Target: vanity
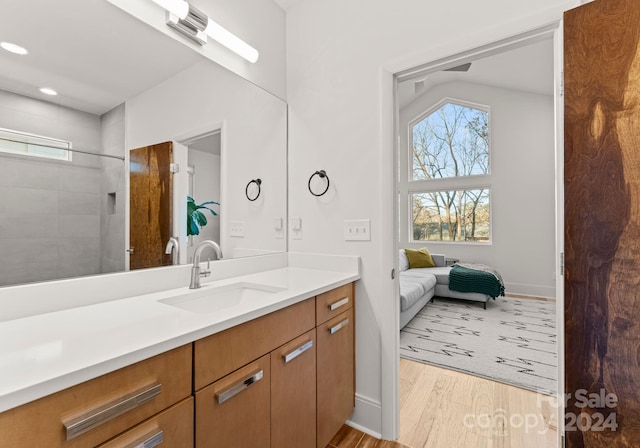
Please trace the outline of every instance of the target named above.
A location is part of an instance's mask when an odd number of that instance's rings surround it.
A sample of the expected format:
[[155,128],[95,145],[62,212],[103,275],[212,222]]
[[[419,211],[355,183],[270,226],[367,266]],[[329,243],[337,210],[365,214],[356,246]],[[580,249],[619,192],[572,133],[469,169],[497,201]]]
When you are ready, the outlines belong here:
[[[5,177],[0,202],[7,223],[25,217],[41,225],[4,236],[12,247],[0,274],[0,447],[25,447],[325,447],[354,409],[354,363],[355,283],[360,277],[358,258],[287,253],[287,102],[212,61],[119,8],[136,2],[71,0],[54,4],[19,2],[0,22],[29,48],[29,56],[11,59],[0,53],[5,75],[25,70],[48,79],[71,79],[56,101],[0,84],[0,112],[7,110],[0,126],[24,137],[24,146],[35,137],[64,143],[64,158],[50,159],[23,153],[0,152]],[[203,240],[215,240],[222,248],[224,260],[211,262],[212,275],[197,290],[188,288],[194,249]],[[39,36],[58,36],[60,19],[73,31],[68,43],[39,38],[27,40],[34,17],[40,18]],[[187,218],[189,198],[208,214],[195,233]],[[87,25],[91,40],[76,39]],[[72,86],[94,86],[73,94]],[[37,55],[57,62],[50,68]],[[95,16],[107,30],[96,30]],[[120,91],[123,78],[132,88]],[[84,73],[88,66],[101,76]],[[94,87],[95,80],[112,81]]]
[[[2,446],[21,447],[195,447],[325,447],[353,411],[355,395],[354,337],[355,283],[360,273],[298,267],[290,261],[285,267],[207,282],[198,290],[189,290],[184,287],[20,318],[0,323],[0,336],[32,339],[3,345],[0,435]],[[40,366],[39,372],[28,371]]]

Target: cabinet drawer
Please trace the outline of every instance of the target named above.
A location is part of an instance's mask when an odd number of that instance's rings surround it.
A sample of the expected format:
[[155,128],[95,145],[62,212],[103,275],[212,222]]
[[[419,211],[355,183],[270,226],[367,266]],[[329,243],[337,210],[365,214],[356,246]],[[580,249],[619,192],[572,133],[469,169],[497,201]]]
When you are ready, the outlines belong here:
[[338,431],[353,412],[355,395],[354,326],[354,309],[349,309],[333,319],[317,327],[317,448],[324,448]]
[[316,329],[309,332],[278,348],[271,353],[271,448],[314,448],[316,444],[316,336]]
[[314,298],[304,301],[205,338],[195,342],[194,357],[194,384],[196,391],[217,380],[311,329],[315,326],[315,311]]
[[157,447],[164,448],[193,448],[194,438],[193,432],[194,416],[194,399],[191,397],[152,417],[121,435],[98,447],[99,448],[153,448]]
[[225,448],[270,447],[270,354],[261,358],[238,370],[196,393],[196,448],[211,448],[216,447]]
[[3,445],[15,448],[40,446],[49,448],[56,447],[93,447],[109,439],[190,395],[191,391],[191,345],[186,345],[48,396],[0,414],[0,439]]
[[353,307],[353,301],[354,295],[353,291],[354,285],[351,283],[316,296],[316,318],[317,326]]

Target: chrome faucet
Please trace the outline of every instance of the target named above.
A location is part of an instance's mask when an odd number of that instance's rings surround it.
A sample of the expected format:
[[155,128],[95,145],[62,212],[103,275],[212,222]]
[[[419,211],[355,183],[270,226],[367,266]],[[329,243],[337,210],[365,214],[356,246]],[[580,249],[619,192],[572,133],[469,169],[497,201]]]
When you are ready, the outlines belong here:
[[172,265],[179,265],[179,255],[180,247],[178,239],[175,237],[170,237],[165,249],[165,254],[172,254]]
[[192,289],[196,289],[201,287],[200,282],[200,277],[208,277],[211,273],[209,264],[207,265],[207,269],[201,272],[200,265],[200,261],[201,255],[205,248],[210,247],[215,253],[217,259],[222,259],[223,257],[220,247],[217,243],[211,240],[203,240],[196,248],[194,253],[193,264],[191,272],[191,280],[189,288]]

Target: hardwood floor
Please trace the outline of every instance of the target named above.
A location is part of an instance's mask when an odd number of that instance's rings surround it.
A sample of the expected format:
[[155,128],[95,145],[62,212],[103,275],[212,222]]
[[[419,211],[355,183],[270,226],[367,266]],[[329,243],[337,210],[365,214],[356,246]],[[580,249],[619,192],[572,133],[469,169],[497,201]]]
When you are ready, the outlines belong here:
[[406,446],[396,442],[380,440],[372,437],[360,431],[345,425],[344,425],[331,441],[327,448],[408,448]]
[[397,442],[380,441],[345,425],[326,448],[450,448],[555,448],[557,444],[557,410],[555,406],[555,398],[465,374],[407,360],[400,359],[400,436]]

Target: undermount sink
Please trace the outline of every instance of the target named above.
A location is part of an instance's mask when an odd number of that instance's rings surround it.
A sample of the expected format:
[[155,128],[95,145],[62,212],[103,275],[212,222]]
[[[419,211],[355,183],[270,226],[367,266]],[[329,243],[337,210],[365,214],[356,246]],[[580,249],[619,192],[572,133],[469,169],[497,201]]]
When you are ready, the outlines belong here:
[[196,313],[210,313],[234,306],[240,305],[244,302],[263,298],[272,294],[286,290],[283,288],[256,283],[244,282],[239,282],[223,286],[213,287],[208,287],[204,285],[196,292],[191,292],[180,296],[159,300],[159,302],[185,310]]

